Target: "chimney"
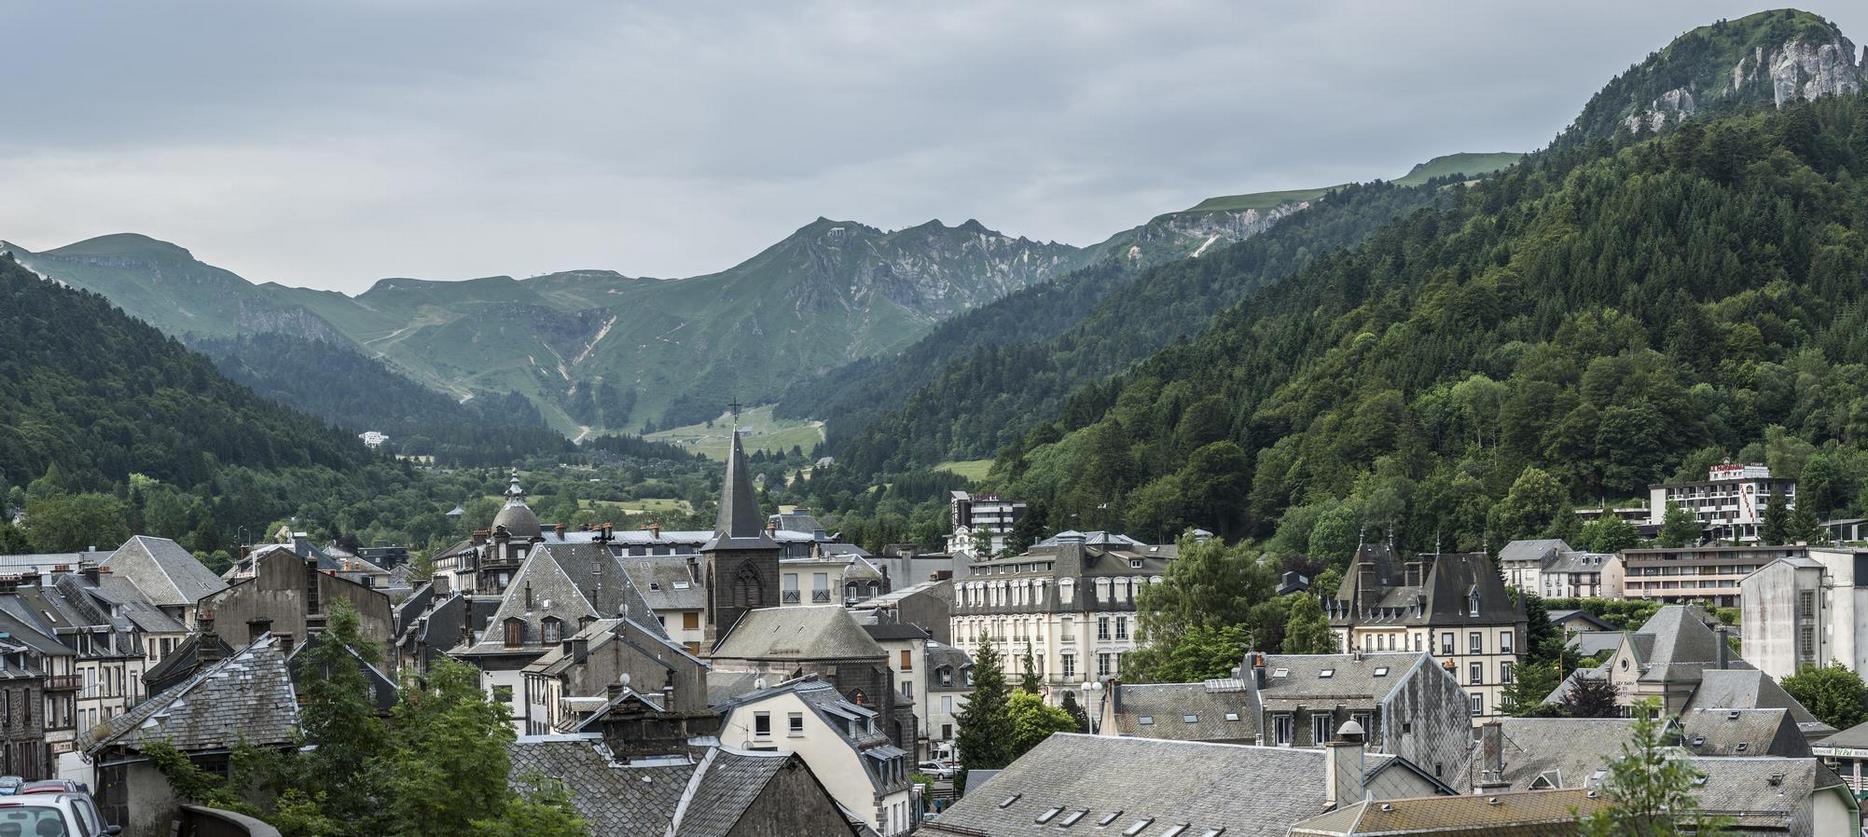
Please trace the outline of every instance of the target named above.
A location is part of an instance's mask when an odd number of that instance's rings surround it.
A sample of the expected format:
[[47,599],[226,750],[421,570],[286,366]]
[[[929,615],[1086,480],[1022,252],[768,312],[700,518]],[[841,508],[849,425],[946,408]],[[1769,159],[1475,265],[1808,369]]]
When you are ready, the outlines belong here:
[[1716,629],[1718,649],[1718,666],[1720,670],[1730,669],[1730,648],[1728,640],[1728,629],[1726,625],[1721,625]]
[[648,524],[647,529],[651,537],[655,539],[660,539],[661,525],[657,522],[652,521]]
[[1339,808],[1363,801],[1367,795],[1364,780],[1364,732],[1358,722],[1351,720],[1339,729],[1337,738],[1325,744],[1326,802],[1330,807]]
[[488,542],[489,534],[489,530],[483,529],[475,529],[472,534],[472,543],[476,546],[483,545]]
[[663,707],[664,711],[671,712],[674,710],[674,702],[675,688],[672,678],[672,669],[669,673],[669,680],[667,680],[662,688],[662,693]]
[[1252,678],[1256,687],[1261,690],[1265,687],[1266,667],[1265,655],[1261,652],[1253,652],[1251,656],[1251,666]]
[[94,561],[88,560],[81,560],[78,566],[79,574],[87,581],[94,585],[98,583],[99,579],[99,565]]
[[212,665],[221,658],[221,644],[214,632],[214,615],[211,610],[203,609],[197,612],[196,660],[202,666]]
[[255,617],[247,621],[249,632],[248,642],[256,641],[264,635],[270,632],[271,624],[271,619],[264,617]]
[[558,523],[553,526],[555,534],[559,540],[563,540],[566,532],[567,526],[563,523]]
[[1502,723],[1494,719],[1482,725],[1480,729],[1481,755],[1481,772],[1477,783],[1474,787],[1475,792],[1482,793],[1508,788],[1509,784],[1503,780]]
[[768,535],[775,535],[778,530],[777,527],[777,522],[774,520],[768,520],[766,527],[766,531]]

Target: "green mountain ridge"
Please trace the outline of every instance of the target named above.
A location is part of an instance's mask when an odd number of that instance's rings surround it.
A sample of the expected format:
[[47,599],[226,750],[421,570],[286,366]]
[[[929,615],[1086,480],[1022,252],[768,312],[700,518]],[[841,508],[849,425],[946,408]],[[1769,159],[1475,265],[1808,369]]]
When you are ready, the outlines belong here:
[[[1087,248],[1000,234],[972,218],[953,227],[936,220],[895,231],[821,217],[739,264],[718,273],[675,279],[633,277],[603,269],[568,270],[525,278],[493,276],[447,281],[406,277],[385,277],[357,295],[248,281],[230,271],[200,262],[186,248],[137,234],[113,234],[39,252],[6,245],[30,269],[73,286],[99,292],[163,330],[190,341],[222,341],[220,360],[253,347],[235,338],[260,332],[347,343],[396,372],[457,400],[516,392],[531,400],[550,427],[569,436],[681,424],[715,417],[724,401],[770,402],[791,387],[856,361],[894,356],[955,316],[1108,261],[1117,266],[1085,291],[1095,298],[1118,276],[1214,251],[1263,232],[1310,205],[1308,200],[1253,200],[1253,206],[1166,213]],[[1489,161],[1511,155],[1450,155],[1414,168],[1444,166],[1448,160]],[[293,391],[291,381],[248,382],[268,391]],[[263,359],[243,368],[278,370]]]

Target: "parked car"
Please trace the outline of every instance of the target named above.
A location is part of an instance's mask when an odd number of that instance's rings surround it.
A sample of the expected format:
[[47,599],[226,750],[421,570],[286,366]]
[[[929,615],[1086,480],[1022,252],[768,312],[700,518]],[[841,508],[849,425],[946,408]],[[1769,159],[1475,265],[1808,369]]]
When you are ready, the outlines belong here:
[[118,835],[122,830],[116,826],[105,827],[97,816],[95,807],[87,794],[48,794],[16,795],[0,800],[0,835],[27,837],[92,837],[96,835]]
[[[73,833],[79,837],[87,837],[91,835],[112,835],[120,832],[120,826],[112,826],[105,823],[99,809],[84,783],[65,780],[50,780],[25,784],[19,793],[11,797],[0,798],[0,804],[12,800],[35,800],[48,797],[63,810],[67,810],[84,826]],[[0,830],[0,837],[10,837],[4,830]]]
[[7,796],[16,794],[24,783],[22,776],[0,776],[0,796]]
[[939,761],[924,761],[917,764],[915,772],[940,780],[950,780],[956,775],[957,770],[951,763]]

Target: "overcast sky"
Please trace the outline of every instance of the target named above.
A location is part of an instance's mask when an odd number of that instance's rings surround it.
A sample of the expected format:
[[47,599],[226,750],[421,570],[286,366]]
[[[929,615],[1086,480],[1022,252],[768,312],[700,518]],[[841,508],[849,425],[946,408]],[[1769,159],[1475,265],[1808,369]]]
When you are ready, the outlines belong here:
[[[1720,0],[1501,2],[1184,2],[519,4],[507,2],[132,3],[92,4],[0,0],[9,25],[0,60],[5,116],[0,135],[0,237],[37,250],[108,232],[135,231],[175,242],[250,279],[358,292],[385,275],[445,279],[603,267],[634,275],[681,276],[724,270],[821,215],[894,229],[937,218],[954,225],[972,217],[1006,233],[1083,244],[1211,195],[1400,176],[1412,163],[1450,151],[1530,150],[1548,142],[1607,79],[1690,27],[1759,8]],[[1808,5],[1859,38],[1868,30],[1868,3],[1828,0]]]

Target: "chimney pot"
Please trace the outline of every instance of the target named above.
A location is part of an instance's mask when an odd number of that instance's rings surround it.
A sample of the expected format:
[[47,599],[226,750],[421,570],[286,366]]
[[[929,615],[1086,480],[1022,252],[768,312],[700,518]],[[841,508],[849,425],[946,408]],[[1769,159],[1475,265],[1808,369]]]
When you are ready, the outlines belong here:
[[[1327,803],[1335,808],[1362,802],[1367,795],[1364,779],[1365,748],[1359,724],[1353,721],[1344,725],[1342,737],[1325,744],[1326,785]],[[1348,740],[1352,731],[1354,740]]]

